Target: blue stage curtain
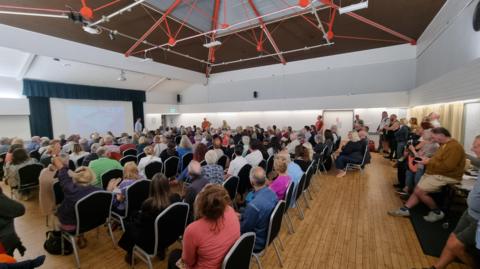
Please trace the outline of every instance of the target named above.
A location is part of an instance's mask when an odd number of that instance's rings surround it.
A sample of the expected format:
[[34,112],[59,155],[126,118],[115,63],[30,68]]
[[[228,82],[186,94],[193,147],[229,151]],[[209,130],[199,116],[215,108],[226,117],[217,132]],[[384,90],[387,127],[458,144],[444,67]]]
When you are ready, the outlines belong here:
[[79,99],[94,100],[123,101],[128,101],[132,102],[133,114],[134,122],[138,118],[144,119],[143,104],[146,100],[146,95],[144,91],[129,90],[112,88],[70,84],[24,79],[23,82],[23,94],[29,98],[30,108],[30,123],[32,135],[39,135],[53,137],[51,114],[49,98]]
[[30,122],[30,127],[32,136],[45,136],[53,139],[53,134],[51,114],[50,103],[48,97],[35,97],[31,96],[28,97],[29,101],[30,114],[29,118]]

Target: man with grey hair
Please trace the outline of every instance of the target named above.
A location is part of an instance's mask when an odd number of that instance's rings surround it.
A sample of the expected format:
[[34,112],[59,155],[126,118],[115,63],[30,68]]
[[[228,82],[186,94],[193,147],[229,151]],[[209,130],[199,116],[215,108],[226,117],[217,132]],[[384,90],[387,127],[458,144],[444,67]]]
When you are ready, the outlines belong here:
[[28,144],[26,148],[27,152],[35,151],[39,149],[40,148],[41,140],[39,136],[33,136],[31,139],[30,143]]
[[98,143],[95,143],[91,145],[90,151],[91,153],[85,157],[83,161],[82,166],[88,166],[90,162],[98,159],[99,157],[97,154],[97,150],[98,150],[100,146]]
[[[188,168],[188,173],[191,184],[185,189],[184,201],[190,205],[190,208],[192,208],[197,195],[203,188],[203,187],[209,183],[208,179],[202,176],[202,169],[200,164],[197,160],[193,160],[189,163]],[[192,216],[194,214],[189,214]]]
[[88,166],[88,167],[92,169],[96,175],[96,181],[92,182],[92,185],[99,187],[102,187],[102,181],[101,176],[106,172],[113,169],[118,169],[123,170],[123,168],[121,164],[117,161],[113,159],[110,159],[106,156],[108,151],[105,147],[99,147],[96,152],[98,156],[98,159],[90,162]]
[[2,154],[8,152],[9,146],[10,148],[10,139],[6,137],[2,137],[0,140],[0,154]]
[[266,174],[262,167],[255,167],[250,170],[250,181],[254,189],[254,191],[248,195],[252,197],[248,203],[240,219],[241,233],[251,232],[255,232],[256,236],[254,251],[259,251],[265,248],[269,223],[270,215],[275,207],[278,200],[276,193],[266,186]]

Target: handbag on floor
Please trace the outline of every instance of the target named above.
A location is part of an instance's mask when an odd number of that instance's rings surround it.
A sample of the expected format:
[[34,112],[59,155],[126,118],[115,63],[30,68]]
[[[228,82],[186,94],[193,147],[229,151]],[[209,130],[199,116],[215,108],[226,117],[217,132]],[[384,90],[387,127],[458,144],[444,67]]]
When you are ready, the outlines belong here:
[[[62,242],[61,232],[59,231],[47,231],[46,234],[46,240],[44,243],[44,249],[49,253],[53,255],[62,255]],[[64,248],[64,255],[70,255],[73,251],[71,243],[67,240],[63,240]]]

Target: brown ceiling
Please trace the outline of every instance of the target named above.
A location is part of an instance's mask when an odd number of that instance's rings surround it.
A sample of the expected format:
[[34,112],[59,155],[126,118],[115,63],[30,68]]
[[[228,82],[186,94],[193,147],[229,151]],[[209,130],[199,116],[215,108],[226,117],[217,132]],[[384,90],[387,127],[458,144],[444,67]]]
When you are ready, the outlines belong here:
[[[424,0],[420,1],[404,0],[369,0],[369,9],[361,10],[356,13],[414,39],[418,39],[433,18],[444,4],[446,0]],[[296,52],[284,55],[286,62],[357,51],[395,45],[407,42],[346,15],[337,15],[333,29],[337,37],[333,39],[334,45]],[[110,40],[106,32],[99,35],[91,35],[83,31],[80,25],[66,20],[46,18],[7,15],[0,15],[0,23],[66,39],[122,53],[128,50],[135,41],[119,36],[114,40]],[[299,16],[279,22],[273,23],[268,25],[273,37],[281,51],[287,51],[325,43],[320,31]],[[101,25],[139,39],[161,14],[138,5],[129,12]],[[261,55],[251,43],[256,43],[251,30],[247,30],[240,33],[219,38],[223,42],[216,52],[216,63],[232,61],[254,57]],[[148,56],[159,62],[200,72],[205,72],[206,64],[183,57],[167,51],[156,49]],[[80,0],[36,0],[12,1],[0,0],[0,5],[18,5],[28,7],[63,9],[70,7],[78,11],[81,6]],[[176,44],[170,49],[206,61],[208,57],[208,50],[201,45],[206,42],[204,36]],[[278,58],[269,57],[232,64],[213,67],[213,73],[278,63]],[[168,39],[167,35],[161,30],[157,28],[147,39],[150,43],[159,44],[165,44]],[[115,5],[104,9],[94,14],[97,18],[110,13],[134,1],[123,0]],[[185,26],[180,32],[177,40],[183,37],[191,36],[198,33]],[[98,7],[111,1],[109,0],[89,0],[88,4],[92,7]],[[318,12],[323,21],[329,21],[329,10],[323,10]],[[169,19],[169,24],[172,32],[176,32],[180,24]],[[271,53],[275,51],[268,41],[264,42],[265,53]],[[342,6],[357,2],[359,0],[342,0]],[[253,30],[258,38],[261,30],[257,28]],[[304,15],[314,21],[313,14]],[[369,40],[359,39],[352,39],[351,37],[369,38]],[[149,47],[142,44],[138,49],[145,49]]]

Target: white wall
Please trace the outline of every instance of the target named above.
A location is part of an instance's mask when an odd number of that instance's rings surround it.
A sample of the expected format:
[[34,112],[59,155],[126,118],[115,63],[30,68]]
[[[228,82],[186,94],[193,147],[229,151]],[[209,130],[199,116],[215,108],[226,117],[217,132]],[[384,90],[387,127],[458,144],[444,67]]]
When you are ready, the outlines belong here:
[[0,115],[0,137],[18,137],[27,140],[30,138],[31,133],[30,135],[29,115]]

